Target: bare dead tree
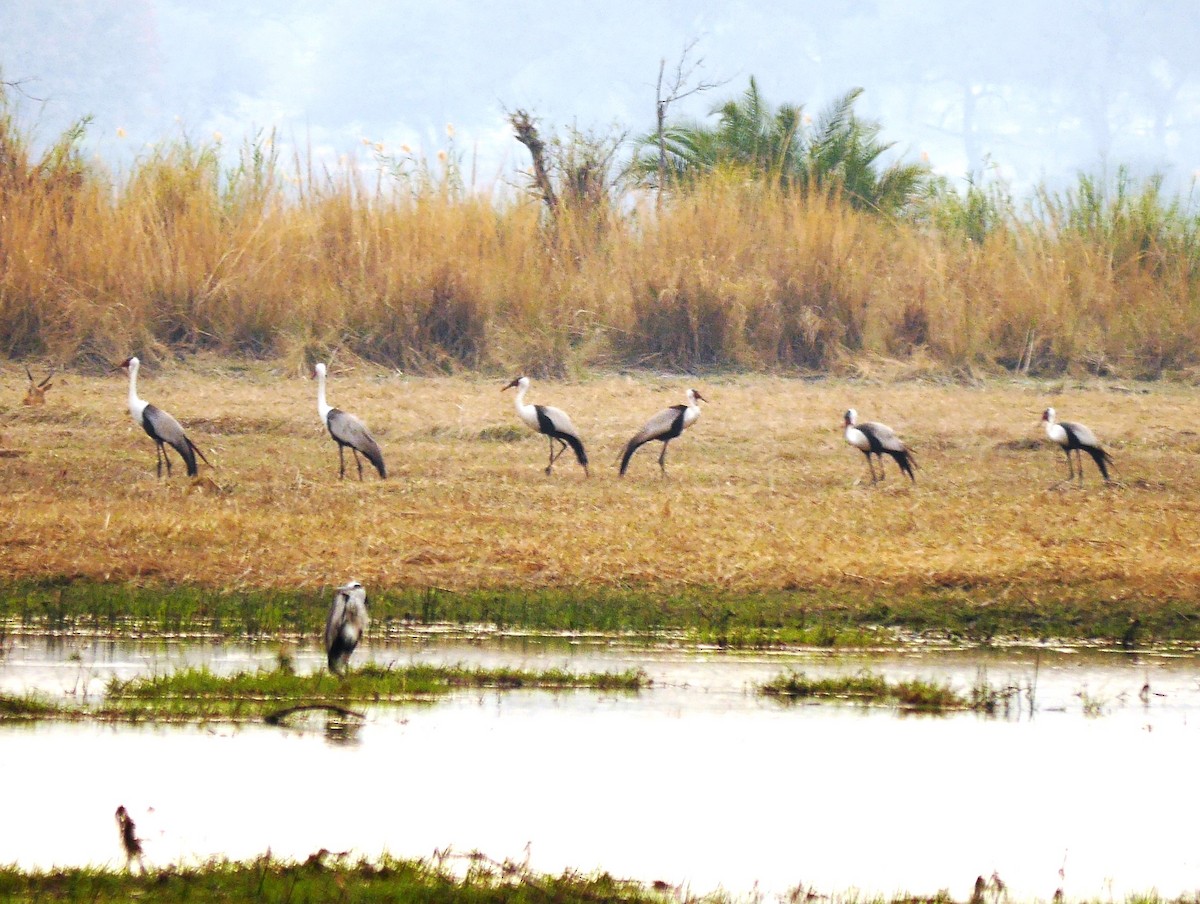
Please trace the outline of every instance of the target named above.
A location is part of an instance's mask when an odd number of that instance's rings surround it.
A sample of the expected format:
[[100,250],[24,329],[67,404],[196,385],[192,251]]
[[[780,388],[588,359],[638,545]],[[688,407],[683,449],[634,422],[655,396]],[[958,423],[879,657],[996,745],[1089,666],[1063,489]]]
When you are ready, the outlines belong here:
[[685,44],[670,76],[666,75],[666,58],[661,59],[656,88],[656,140],[658,148],[658,181],[657,204],[661,207],[663,189],[666,181],[667,163],[665,140],[665,124],[671,105],[689,96],[708,91],[726,84],[728,80],[713,82],[702,80],[692,83],[698,70],[703,67],[703,56],[689,61],[699,39],[693,39]]
[[546,146],[539,134],[536,122],[526,110],[518,109],[507,116],[513,127],[518,141],[527,147],[531,155],[535,182],[552,216],[556,213],[558,201],[549,174],[546,159]]

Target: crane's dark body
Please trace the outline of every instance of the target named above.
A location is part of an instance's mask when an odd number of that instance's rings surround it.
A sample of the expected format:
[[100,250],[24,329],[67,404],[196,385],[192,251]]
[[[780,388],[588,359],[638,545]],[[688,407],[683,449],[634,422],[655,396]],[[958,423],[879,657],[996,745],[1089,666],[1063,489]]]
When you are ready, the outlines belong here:
[[331,408],[326,419],[326,425],[332,439],[338,444],[340,469],[339,476],[344,479],[345,468],[344,459],[344,449],[348,447],[352,449],[360,481],[363,479],[363,468],[358,455],[360,451],[376,469],[381,479],[386,479],[386,468],[380,447],[362,422],[353,415],[336,408]]
[[164,444],[173,447],[185,464],[187,476],[196,476],[198,472],[196,454],[207,464],[211,465],[197,446],[188,438],[179,422],[168,413],[148,403],[142,412],[141,421],[144,430],[151,439],[155,441],[157,454],[157,475],[161,477],[163,460],[166,462],[168,476],[171,476],[171,461],[164,448]]
[[[569,446],[573,451],[580,465],[587,470],[588,466],[588,458],[581,440],[575,433],[561,428],[555,423],[554,414],[558,411],[547,406],[534,404],[534,408],[537,416],[538,430],[550,439],[550,458],[546,473],[549,473],[554,463]],[[561,443],[560,447],[556,452],[554,448],[554,441]]]
[[[1047,434],[1060,446],[1067,458],[1069,470],[1068,480],[1073,480],[1078,470],[1078,479],[1082,485],[1083,480],[1082,453],[1086,452],[1092,458],[1106,483],[1110,481],[1108,465],[1113,463],[1112,456],[1100,446],[1099,442],[1092,430],[1083,424],[1067,421],[1057,421],[1053,408],[1047,408],[1041,419],[1046,423]],[[1055,432],[1056,427],[1061,429],[1062,435],[1058,436]],[[1071,452],[1075,452],[1075,461],[1071,456]]]
[[874,475],[870,457],[874,453],[880,462],[880,479],[885,479],[882,458],[885,454],[893,457],[901,472],[905,474],[915,483],[912,453],[889,427],[872,422],[853,425],[867,438],[870,445],[869,450],[863,450]]
[[[882,461],[884,454],[893,457],[901,471],[915,483],[915,462],[912,452],[893,430],[886,425],[875,422],[858,423],[856,409],[850,408],[843,415],[844,437],[848,443],[863,452],[866,457],[873,484],[885,478],[886,474]],[[872,460],[871,455],[878,456],[880,467],[880,472],[877,478]]]
[[682,434],[685,425],[684,421],[688,406],[682,403],[668,408],[653,417],[628,443],[623,454],[619,470],[621,477],[625,474],[631,459],[636,450],[646,443],[652,441],[661,441],[663,444],[659,459],[660,467],[665,475],[665,457],[668,442]]

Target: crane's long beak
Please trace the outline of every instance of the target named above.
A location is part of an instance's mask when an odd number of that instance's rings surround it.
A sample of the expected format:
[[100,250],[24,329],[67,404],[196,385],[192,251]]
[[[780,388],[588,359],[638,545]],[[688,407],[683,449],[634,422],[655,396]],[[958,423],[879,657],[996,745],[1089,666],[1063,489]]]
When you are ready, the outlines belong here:
[[513,380],[508,384],[501,389],[501,392],[519,385],[519,378]]

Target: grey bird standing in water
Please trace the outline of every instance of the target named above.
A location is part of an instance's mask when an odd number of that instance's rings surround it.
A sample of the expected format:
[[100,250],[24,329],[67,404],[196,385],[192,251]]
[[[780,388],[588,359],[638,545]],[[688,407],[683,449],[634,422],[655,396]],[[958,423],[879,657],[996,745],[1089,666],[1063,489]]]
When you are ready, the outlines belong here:
[[349,659],[369,625],[368,602],[364,587],[359,581],[353,581],[338,589],[328,615],[324,636],[329,670],[335,674],[344,674],[348,667]]
[[699,401],[708,401],[695,389],[687,389],[687,404],[674,405],[654,415],[628,443],[624,451],[619,468],[619,475],[623,476],[635,451],[645,443],[656,440],[664,443],[658,460],[663,476],[666,477],[665,456],[669,442],[680,435],[682,431],[694,423],[700,414]]
[[136,860],[141,870],[145,873],[145,867],[142,859],[143,851],[141,841],[137,836],[135,823],[129,815],[125,807],[121,805],[116,809],[115,816],[118,827],[121,843],[127,859],[127,869],[131,870],[133,861]]
[[360,480],[364,477],[359,453],[366,457],[377,470],[381,479],[386,479],[386,470],[381,449],[362,421],[353,415],[328,405],[326,399],[326,365],[318,362],[313,370],[318,380],[318,411],[323,423],[338,446],[340,467],[339,477],[344,478],[345,469],[344,458],[344,447],[352,448]]
[[129,375],[128,407],[132,418],[156,443],[157,476],[161,478],[163,461],[166,461],[168,478],[171,474],[171,463],[163,444],[168,444],[178,452],[185,464],[188,476],[197,476],[196,454],[207,464],[211,465],[197,446],[188,438],[179,422],[168,413],[141,399],[137,395],[136,382],[140,363],[138,357],[130,357],[120,364],[120,368],[126,369]]

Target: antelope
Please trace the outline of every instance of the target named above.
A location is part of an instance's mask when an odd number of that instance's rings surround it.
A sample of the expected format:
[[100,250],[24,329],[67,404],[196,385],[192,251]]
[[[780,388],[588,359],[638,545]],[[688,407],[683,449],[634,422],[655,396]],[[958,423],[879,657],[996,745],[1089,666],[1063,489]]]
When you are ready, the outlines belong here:
[[27,365],[25,368],[29,382],[27,392],[22,401],[22,405],[35,407],[44,405],[46,392],[52,387],[53,368],[42,382],[38,383]]

